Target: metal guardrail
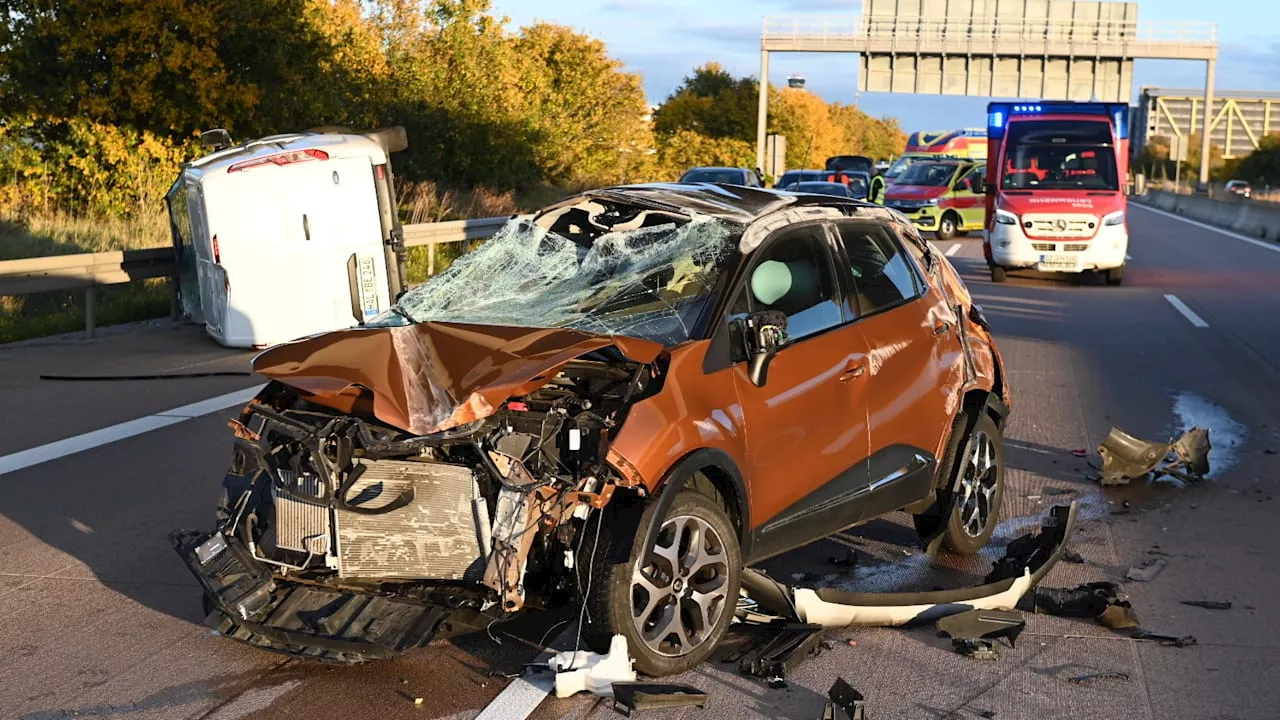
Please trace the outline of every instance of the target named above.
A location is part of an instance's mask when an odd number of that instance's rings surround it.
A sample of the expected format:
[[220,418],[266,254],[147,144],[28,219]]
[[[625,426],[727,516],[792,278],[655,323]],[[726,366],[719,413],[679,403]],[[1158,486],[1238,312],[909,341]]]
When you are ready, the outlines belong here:
[[1217,24],[1212,22],[1071,20],[1055,21],[1024,18],[1008,19],[992,18],[986,21],[968,17],[934,18],[889,15],[864,17],[846,16],[765,16],[763,23],[763,39],[768,40],[790,40],[824,38],[848,40],[857,38],[874,40],[935,39],[1031,40],[1068,41],[1073,40],[1213,44],[1217,43]]
[[[0,296],[24,295],[33,293],[84,289],[85,295],[85,327],[87,336],[92,337],[95,329],[96,287],[128,283],[151,278],[168,277],[173,288],[176,308],[176,292],[174,252],[171,246],[145,249],[41,257],[0,262]],[[408,225],[403,226],[405,244],[409,247],[428,246],[428,275],[434,274],[434,249],[435,245],[489,238],[509,220],[506,216]]]

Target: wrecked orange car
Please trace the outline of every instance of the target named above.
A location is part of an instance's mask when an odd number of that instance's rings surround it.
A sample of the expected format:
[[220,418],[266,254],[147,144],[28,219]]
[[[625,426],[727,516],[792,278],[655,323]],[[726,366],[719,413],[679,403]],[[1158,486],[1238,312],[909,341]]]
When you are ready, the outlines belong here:
[[637,670],[656,676],[684,671],[706,659],[736,612],[743,567],[898,509],[913,513],[922,541],[973,554],[987,542],[996,524],[1003,484],[1002,428],[1010,405],[1002,364],[983,315],[951,265],[897,212],[851,199],[720,185],[621,186],[577,195],[509,225],[443,273],[403,295],[393,310],[366,325],[273,347],[255,358],[255,370],[273,380],[234,422],[235,450],[213,532],[175,531],[170,539],[204,589],[208,624],[227,637],[296,656],[343,662],[390,657],[437,637],[471,630],[528,607],[584,606],[583,640],[601,650],[615,632],[625,636]]

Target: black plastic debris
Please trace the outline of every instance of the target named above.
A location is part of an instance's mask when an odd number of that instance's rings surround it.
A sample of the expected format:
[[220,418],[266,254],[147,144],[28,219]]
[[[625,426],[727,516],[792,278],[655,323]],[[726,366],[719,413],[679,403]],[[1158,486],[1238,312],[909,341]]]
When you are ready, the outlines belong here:
[[999,658],[999,653],[994,644],[990,641],[973,638],[959,638],[952,641],[953,648],[957,653],[973,659],[984,660],[995,660]]
[[1140,566],[1130,568],[1126,575],[1126,579],[1135,581],[1148,582],[1155,578],[1163,568],[1167,565],[1167,561],[1159,557],[1154,557],[1143,562]]
[[856,566],[858,561],[858,555],[856,550],[848,548],[843,556],[838,555],[829,557],[828,562],[833,565],[852,568]]
[[1069,678],[1068,681],[1075,684],[1085,684],[1090,683],[1096,680],[1107,679],[1130,680],[1129,675],[1125,673],[1117,671],[1105,671],[1101,672],[1085,674]]
[[1072,589],[1038,587],[1032,592],[1034,607],[1039,611],[1054,615],[1068,617],[1092,618],[1100,624],[1113,630],[1119,630],[1139,627],[1139,622],[1126,596],[1121,593],[1118,585],[1111,582],[1101,581],[1079,585]]
[[1232,603],[1229,601],[1217,601],[1201,600],[1189,601],[1183,600],[1181,604],[1215,610],[1228,610],[1232,608]]
[[689,707],[706,708],[709,699],[707,694],[699,689],[688,685],[641,682],[616,682],[612,684],[614,700],[614,710],[628,716],[643,710]]
[[866,720],[865,699],[863,695],[851,686],[841,677],[837,677],[828,694],[829,700],[824,709],[823,720]]
[[1086,562],[1083,556],[1077,551],[1073,549],[1068,549],[1063,552],[1061,559],[1064,561],[1077,564],[1082,564]]
[[1177,636],[1140,629],[1130,633],[1129,637],[1136,639],[1149,640],[1157,641],[1160,645],[1181,648],[1196,645],[1198,641],[1195,636],[1188,635],[1182,636]]
[[987,584],[1012,577],[1020,577],[1027,568],[1041,568],[1054,556],[1065,541],[1071,506],[1056,506],[1050,509],[1049,517],[1040,532],[1022,535],[1009,543],[1003,557],[993,563],[993,568],[983,581]]
[[764,679],[773,687],[786,687],[785,678],[804,660],[821,652],[824,628],[818,625],[784,622],[776,622],[761,627],[762,636],[755,642],[749,643],[742,648],[721,657],[721,662],[731,663],[736,662],[741,673]]
[[937,623],[937,629],[954,639],[994,640],[1000,638],[1008,639],[1010,647],[1015,647],[1016,638],[1025,630],[1026,622],[1019,613],[1009,611],[976,609],[941,618]]

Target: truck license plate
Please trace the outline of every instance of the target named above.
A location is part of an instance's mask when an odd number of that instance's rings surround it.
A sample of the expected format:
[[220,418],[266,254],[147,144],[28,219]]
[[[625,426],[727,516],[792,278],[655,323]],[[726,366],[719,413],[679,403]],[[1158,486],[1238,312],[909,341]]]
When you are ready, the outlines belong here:
[[361,296],[361,302],[363,314],[366,319],[378,315],[378,301],[376,285],[376,271],[373,258],[368,256],[360,256],[358,260],[358,279]]
[[1037,269],[1050,271],[1057,270],[1078,270],[1078,259],[1074,255],[1064,254],[1041,254]]

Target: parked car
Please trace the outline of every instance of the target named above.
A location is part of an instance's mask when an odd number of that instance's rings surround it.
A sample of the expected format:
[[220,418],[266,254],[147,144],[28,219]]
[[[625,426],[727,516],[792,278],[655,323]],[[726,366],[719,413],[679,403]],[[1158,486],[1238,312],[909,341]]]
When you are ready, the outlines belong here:
[[714,167],[697,167],[689,170],[682,176],[679,182],[684,183],[719,183],[752,187],[763,187],[759,177],[753,170],[746,168]]
[[793,189],[795,185],[801,182],[812,181],[824,181],[830,174],[828,171],[819,169],[803,169],[785,171],[775,184],[774,188],[780,190],[789,190]]
[[862,198],[857,198],[852,187],[841,182],[817,181],[805,181],[797,184],[791,188],[791,192],[804,193],[815,193],[849,198],[864,199],[866,194],[866,185],[862,184]]
[[988,542],[998,521],[1005,474],[1002,435],[1010,401],[1004,368],[986,321],[953,266],[895,211],[847,198],[707,184],[620,186],[587,192],[509,222],[496,236],[402,297],[391,310],[359,329],[332,332],[270,348],[254,359],[254,369],[271,381],[231,424],[236,438],[214,531],[175,531],[170,539],[205,591],[207,623],[226,637],[294,656],[342,662],[387,658],[441,636],[477,629],[525,607],[585,607],[584,643],[601,651],[615,633],[625,636],[636,669],[653,676],[683,672],[704,661],[724,635],[735,613],[743,567],[900,509],[913,514],[921,540],[972,555]]
[[1248,182],[1241,180],[1231,180],[1226,183],[1225,188],[1227,192],[1245,198],[1250,198],[1252,189]]

